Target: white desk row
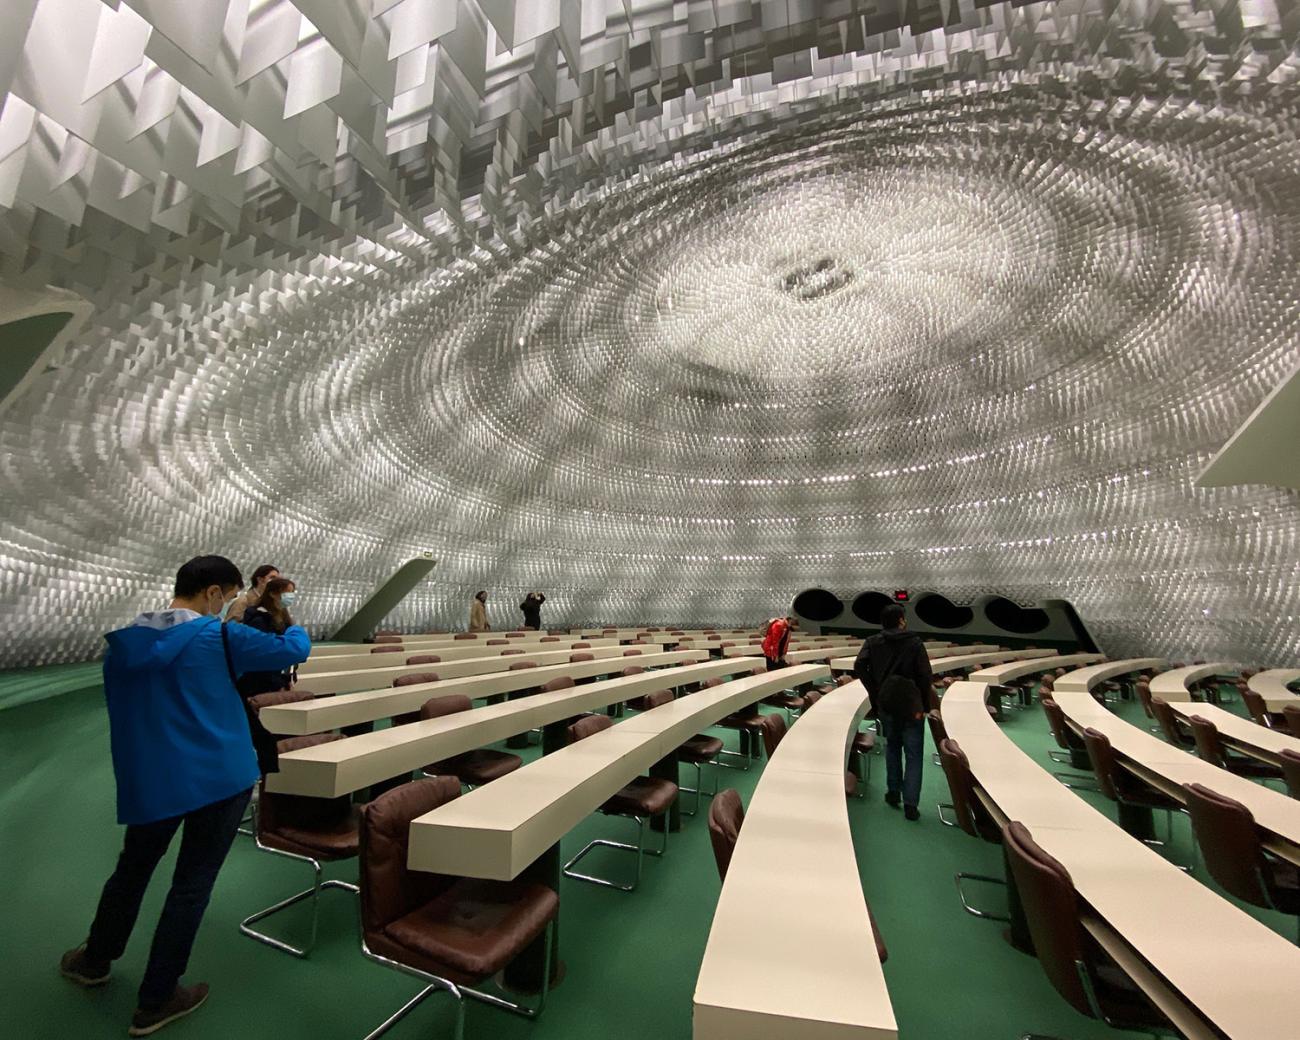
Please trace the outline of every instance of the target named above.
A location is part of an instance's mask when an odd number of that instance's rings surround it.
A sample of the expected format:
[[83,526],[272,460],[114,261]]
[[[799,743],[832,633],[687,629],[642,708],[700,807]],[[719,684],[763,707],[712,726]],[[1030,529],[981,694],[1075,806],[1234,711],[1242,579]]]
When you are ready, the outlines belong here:
[[[631,646],[622,646],[612,639],[588,640],[571,640],[566,638],[555,642],[506,643],[502,644],[468,643],[436,648],[400,646],[396,651],[388,648],[398,644],[385,644],[374,652],[369,649],[357,654],[311,657],[298,668],[299,678],[320,673],[397,666],[405,663],[410,656],[437,656],[440,661],[429,663],[426,667],[455,661],[498,656],[512,656],[518,651],[533,653],[565,650],[576,652],[588,649],[637,649]],[[663,644],[656,641],[646,643],[646,651],[663,649]]]
[[1184,719],[1199,716],[1214,724],[1226,744],[1246,754],[1273,765],[1281,763],[1281,752],[1286,749],[1300,755],[1300,739],[1280,730],[1268,728],[1213,704],[1184,701],[1170,701],[1170,708]]
[[[459,693],[475,698],[489,697],[540,686],[555,678],[567,676],[576,680],[618,673],[628,667],[658,668],[708,660],[708,654],[702,649],[643,655],[630,658],[607,656],[590,661],[570,662],[566,654],[558,661],[532,668],[505,670],[396,687],[382,686],[334,696],[321,696],[309,701],[264,708],[259,715],[264,726],[274,733],[301,735],[372,722],[417,710],[429,697]],[[418,667],[407,671],[424,671],[426,667]],[[505,658],[515,662],[521,658]]]
[[[947,733],[965,751],[983,798],[998,817],[1023,822],[1036,842],[1065,867],[1087,908],[1097,919],[1089,929],[1123,965],[1158,993],[1165,982],[1232,1040],[1296,1037],[1300,1013],[1300,992],[1290,981],[1300,976],[1300,950],[1125,832],[1031,761],[1001,730],[985,710],[986,684],[960,681],[948,690],[941,709]],[[1188,1037],[1209,1038],[1212,1034],[1195,1019],[1166,1006]],[[1067,693],[1062,695],[1090,719],[1098,712],[1107,714],[1088,693]],[[1161,978],[1153,978],[1142,962],[1154,968]],[[1175,748],[1173,752],[1189,762],[1196,761]]]
[[[716,908],[694,994],[694,1040],[894,1040],[897,1026],[879,959],[856,860],[843,786],[848,745],[870,701],[859,681],[833,690],[798,719],[765,767],[752,797]],[[773,898],[788,888],[793,864],[797,864],[800,888],[808,898]]]
[[[433,762],[589,711],[598,710],[653,691],[766,668],[762,660],[742,659],[690,664],[538,694],[430,720],[408,723],[280,755],[280,772],[267,775],[267,788],[273,792],[332,798],[414,770]],[[467,692],[468,684],[453,682],[432,684],[412,694],[403,709],[414,710],[427,699]]]
[[1268,710],[1272,712],[1281,712],[1285,706],[1300,704],[1300,695],[1288,688],[1300,682],[1300,669],[1273,669],[1260,672],[1249,678],[1247,682],[1248,689],[1264,697]]
[[1147,671],[1157,671],[1166,667],[1166,660],[1159,658],[1140,658],[1104,662],[1076,669],[1057,679],[1054,685],[1055,690],[1063,690],[1088,692],[1103,683],[1133,673]]
[[[927,651],[930,660],[932,672],[936,674],[1007,660],[1047,658],[1055,655],[1055,650],[1036,648],[1013,650],[990,648],[986,644],[967,647],[943,647]],[[855,657],[840,657],[831,660],[831,670],[838,672],[853,672]]]
[[1233,664],[1221,662],[1214,662],[1184,667],[1162,672],[1153,678],[1149,687],[1152,696],[1161,698],[1167,701],[1176,699],[1183,700],[1189,699],[1189,688],[1192,683],[1215,677],[1232,677],[1239,674],[1239,670]]

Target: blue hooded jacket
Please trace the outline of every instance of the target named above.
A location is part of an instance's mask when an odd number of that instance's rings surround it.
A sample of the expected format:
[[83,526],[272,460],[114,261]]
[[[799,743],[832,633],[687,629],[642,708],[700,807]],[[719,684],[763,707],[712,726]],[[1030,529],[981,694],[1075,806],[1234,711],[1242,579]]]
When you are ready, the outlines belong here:
[[[142,824],[173,817],[238,794],[258,782],[259,770],[243,702],[231,680],[223,646],[221,619],[181,609],[141,614],[131,626],[108,633],[103,670],[117,792],[118,823]],[[300,626],[290,626],[283,635],[271,635],[241,624],[226,626],[231,659],[236,675],[249,671],[283,669],[306,660],[311,648],[310,638]]]

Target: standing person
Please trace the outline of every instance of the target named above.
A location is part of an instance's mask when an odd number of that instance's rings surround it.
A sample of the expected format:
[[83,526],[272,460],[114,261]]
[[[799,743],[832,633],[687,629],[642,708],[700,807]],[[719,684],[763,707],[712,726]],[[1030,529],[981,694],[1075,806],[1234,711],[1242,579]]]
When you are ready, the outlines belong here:
[[771,671],[786,666],[785,657],[787,652],[794,618],[789,616],[773,618],[768,622],[761,648],[767,661],[767,670]]
[[487,595],[486,590],[479,590],[471,602],[468,632],[483,632],[490,631],[490,625],[487,618],[485,606]]
[[256,607],[268,582],[279,577],[280,573],[276,566],[269,564],[259,565],[253,572],[251,588],[241,593],[231,605],[228,612],[228,620],[237,623],[244,623],[245,616],[249,608]]
[[524,629],[540,630],[541,625],[540,616],[540,608],[546,597],[541,592],[529,592],[519,606],[524,618]]
[[855,661],[854,673],[863,683],[870,695],[886,739],[887,803],[896,809],[902,803],[906,819],[918,821],[924,754],[924,714],[934,707],[933,676],[927,653],[920,637],[907,633],[904,608],[897,604],[888,604],[880,612],[882,631],[866,640]]
[[246,716],[233,682],[240,672],[285,668],[306,659],[312,646],[305,631],[294,625],[279,636],[221,623],[243,581],[235,565],[221,556],[199,556],[184,564],[177,573],[173,599],[168,609],[140,614],[130,626],[108,633],[103,670],[117,798],[117,821],[126,825],[123,849],[113,873],[104,886],[86,943],[62,955],[60,973],[86,988],[109,982],[112,962],[124,953],[151,876],[179,829],[182,833],[181,846],[167,897],[156,929],[128,1035],[144,1037],[197,1009],[208,998],[207,984],[180,985],[197,931],[259,773]]
[[[249,671],[239,676],[236,686],[244,701],[254,748],[257,755],[260,771],[264,774],[278,771],[277,737],[269,732],[261,723],[256,712],[248,706],[249,699],[259,694],[289,689],[295,680],[292,668],[281,669]],[[248,627],[274,635],[282,635],[295,624],[288,610],[297,600],[296,584],[291,580],[283,578],[273,578],[266,583],[256,606],[248,608],[242,620]]]

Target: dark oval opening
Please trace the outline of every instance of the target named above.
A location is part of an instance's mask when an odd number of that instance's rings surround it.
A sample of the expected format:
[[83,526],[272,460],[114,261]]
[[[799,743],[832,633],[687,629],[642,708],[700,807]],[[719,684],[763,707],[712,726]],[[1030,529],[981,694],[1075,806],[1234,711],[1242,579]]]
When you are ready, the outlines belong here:
[[892,597],[878,591],[867,591],[858,595],[852,603],[851,610],[855,617],[869,624],[879,625],[881,609],[893,602]]
[[843,611],[843,603],[836,595],[824,589],[812,588],[803,591],[795,597],[792,608],[795,614],[815,622],[828,621],[838,616]]
[[974,619],[974,611],[969,607],[957,606],[944,596],[937,593],[929,593],[917,600],[914,606],[916,616],[927,626],[936,629],[950,629],[963,627]]
[[986,618],[995,625],[1007,631],[1022,634],[1029,634],[1041,631],[1049,625],[1049,616],[1045,611],[1037,608],[1023,608],[1012,601],[1003,597],[997,597],[987,602],[983,607]]

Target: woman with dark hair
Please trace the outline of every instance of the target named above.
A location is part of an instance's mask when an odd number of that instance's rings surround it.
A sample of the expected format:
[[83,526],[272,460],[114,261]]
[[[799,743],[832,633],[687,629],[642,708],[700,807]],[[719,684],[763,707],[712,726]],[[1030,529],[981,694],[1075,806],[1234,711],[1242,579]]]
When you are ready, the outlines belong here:
[[[278,671],[263,671],[247,672],[239,677],[237,687],[248,711],[249,726],[260,767],[264,773],[277,771],[276,737],[263,727],[255,712],[247,706],[249,699],[259,694],[289,689],[295,680],[294,668]],[[275,635],[283,634],[294,622],[287,609],[296,602],[296,584],[288,579],[276,577],[266,583],[256,605],[247,608],[241,620],[243,624],[260,631]]]
[[280,573],[277,567],[271,564],[262,564],[253,571],[251,587],[239,595],[231,605],[226,619],[236,623],[243,623],[245,615],[249,608],[256,607],[269,581],[279,578]]
[[491,630],[487,617],[485,607],[487,596],[486,590],[480,590],[475,595],[471,603],[468,632],[483,632]]

